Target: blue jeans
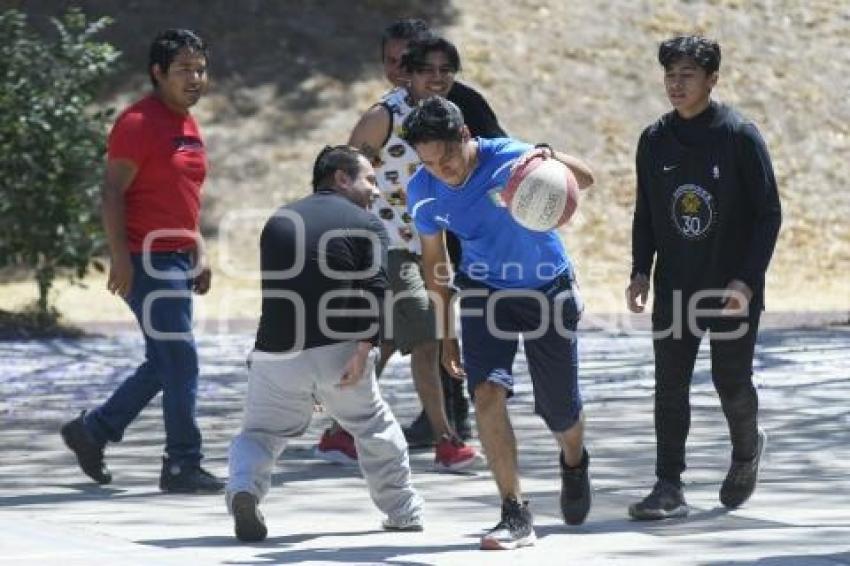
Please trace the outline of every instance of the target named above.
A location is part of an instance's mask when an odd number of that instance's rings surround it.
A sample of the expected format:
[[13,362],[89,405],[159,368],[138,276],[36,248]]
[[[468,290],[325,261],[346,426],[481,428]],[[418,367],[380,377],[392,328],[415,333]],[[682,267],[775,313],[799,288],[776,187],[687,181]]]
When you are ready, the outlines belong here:
[[[134,271],[133,285],[127,301],[141,327],[145,341],[145,361],[118,387],[104,404],[86,414],[84,424],[97,442],[104,444],[108,441],[119,443],[125,430],[147,404],[161,391],[166,438],[165,452],[171,461],[183,464],[198,464],[201,459],[201,435],[195,419],[198,373],[198,357],[192,333],[191,255],[181,252],[154,252],[149,255],[152,267],[160,273],[147,273],[144,268],[141,254],[131,254]],[[166,332],[171,336],[156,336]],[[152,297],[152,293],[163,294]]]

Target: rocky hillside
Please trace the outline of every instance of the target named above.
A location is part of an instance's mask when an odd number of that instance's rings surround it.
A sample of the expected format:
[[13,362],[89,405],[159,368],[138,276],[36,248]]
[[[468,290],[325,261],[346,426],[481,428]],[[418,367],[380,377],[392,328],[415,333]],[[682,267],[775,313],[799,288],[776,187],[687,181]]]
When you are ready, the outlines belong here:
[[[845,186],[850,169],[850,2],[829,0],[657,0],[632,0],[548,2],[534,0],[441,2],[408,2],[384,0],[187,2],[101,0],[72,2],[94,15],[110,14],[116,21],[107,36],[125,52],[125,67],[104,102],[121,105],[146,89],[143,71],[147,44],[158,27],[192,26],[210,38],[215,85],[196,111],[206,136],[213,168],[207,188],[205,228],[214,239],[219,261],[216,293],[205,301],[211,313],[232,317],[253,317],[256,311],[256,241],[258,226],[278,204],[306,194],[312,160],[321,145],[344,142],[356,119],[385,89],[378,62],[378,40],[381,27],[396,17],[409,14],[428,18],[460,47],[464,68],[461,79],[480,87],[511,134],[530,141],[543,141],[586,158],[597,171],[598,184],[582,203],[581,214],[564,235],[577,261],[590,308],[599,312],[622,311],[622,294],[629,268],[629,238],[634,186],[634,146],[643,127],[667,108],[655,55],[659,40],[679,32],[700,32],[719,39],[724,52],[716,98],[738,106],[758,123],[771,151],[783,199],[785,222],[769,279],[768,306],[774,310],[850,310],[850,222],[850,193]],[[124,317],[122,304],[95,316],[78,307],[97,291],[66,288],[59,293],[59,306],[74,318]],[[66,2],[4,1],[0,6],[18,6],[41,20]],[[8,283],[5,307],[26,297],[28,283]],[[103,283],[93,276],[92,285],[98,289]]]

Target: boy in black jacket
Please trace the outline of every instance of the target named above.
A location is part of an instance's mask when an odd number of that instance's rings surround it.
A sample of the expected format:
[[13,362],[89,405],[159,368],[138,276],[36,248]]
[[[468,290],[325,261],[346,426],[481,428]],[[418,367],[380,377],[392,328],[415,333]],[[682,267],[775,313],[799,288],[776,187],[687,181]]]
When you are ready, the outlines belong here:
[[766,435],[757,425],[758,398],[752,380],[752,363],[759,319],[764,303],[764,280],[781,222],[780,202],[768,150],[756,127],[730,107],[711,100],[711,92],[718,79],[720,48],[716,42],[695,35],[670,39],[661,44],[658,58],[665,71],[664,84],[673,110],[645,129],[637,148],[637,196],[632,231],[633,265],[626,297],[629,309],[636,313],[644,310],[650,286],[650,273],[655,258],[653,320],[655,360],[655,424],[657,443],[656,484],[649,496],[629,507],[629,515],[638,520],[686,516],[688,512],[680,477],[685,468],[685,443],[690,423],[689,388],[700,339],[707,329],[711,332],[712,378],[728,423],[732,446],[732,463],[719,495],[724,506],[734,509],[746,501],[754,491]]

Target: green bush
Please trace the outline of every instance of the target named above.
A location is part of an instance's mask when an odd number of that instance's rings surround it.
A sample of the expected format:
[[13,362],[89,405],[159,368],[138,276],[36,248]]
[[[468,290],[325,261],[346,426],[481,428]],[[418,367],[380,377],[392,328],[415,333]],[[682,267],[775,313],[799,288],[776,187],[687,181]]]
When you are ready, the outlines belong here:
[[0,13],[0,78],[2,85],[0,92],[0,266],[27,269],[34,274],[39,290],[38,309],[45,314],[49,311],[48,295],[54,279],[63,272],[73,279],[84,276],[104,241],[99,220],[99,186],[103,170],[106,122],[112,110],[94,110],[95,96],[120,54],[110,44],[93,40],[94,36],[110,23],[107,17],[90,23],[79,10],[71,9],[60,19],[52,19],[56,33],[46,38],[31,30],[24,15],[15,9]]

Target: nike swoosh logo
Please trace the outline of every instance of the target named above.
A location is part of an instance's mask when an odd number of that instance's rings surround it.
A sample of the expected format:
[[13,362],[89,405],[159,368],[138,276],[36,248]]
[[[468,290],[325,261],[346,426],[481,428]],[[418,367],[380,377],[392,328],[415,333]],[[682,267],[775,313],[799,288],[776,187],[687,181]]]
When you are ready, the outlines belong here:
[[663,167],[663,171],[666,172],[672,171],[678,167],[678,165],[666,165],[664,166]]

